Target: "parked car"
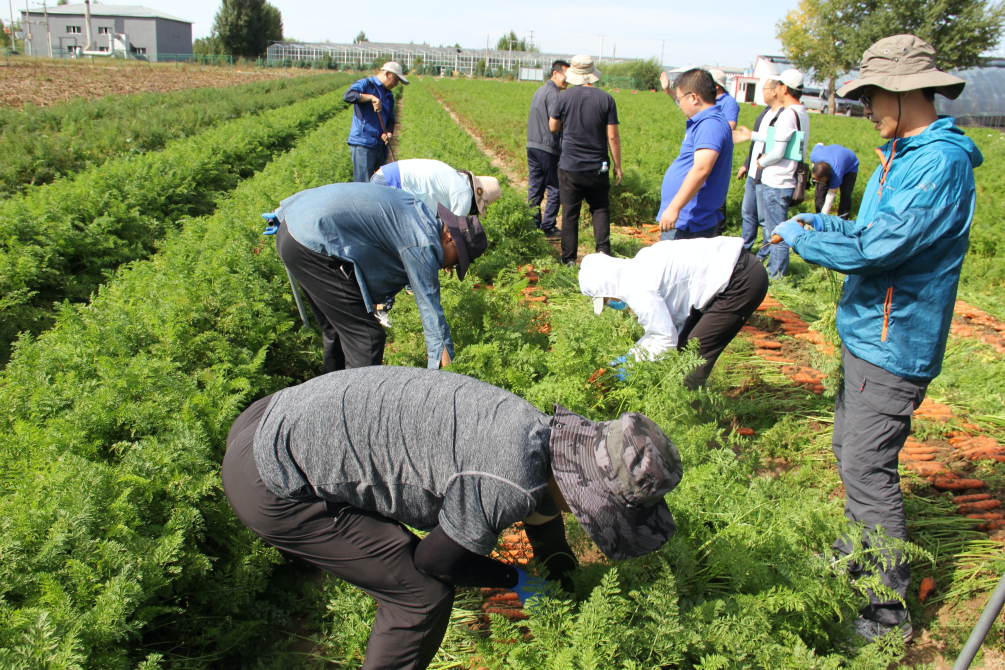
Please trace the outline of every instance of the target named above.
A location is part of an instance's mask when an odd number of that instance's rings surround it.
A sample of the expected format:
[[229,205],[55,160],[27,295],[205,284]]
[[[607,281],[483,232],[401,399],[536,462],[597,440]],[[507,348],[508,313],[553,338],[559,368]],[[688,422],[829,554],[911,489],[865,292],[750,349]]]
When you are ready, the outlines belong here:
[[[829,103],[826,90],[817,88],[805,88],[802,96],[801,101],[808,110],[814,110],[823,113],[827,113],[829,109]],[[864,116],[864,106],[858,101],[840,97],[836,97],[836,113],[848,116]]]

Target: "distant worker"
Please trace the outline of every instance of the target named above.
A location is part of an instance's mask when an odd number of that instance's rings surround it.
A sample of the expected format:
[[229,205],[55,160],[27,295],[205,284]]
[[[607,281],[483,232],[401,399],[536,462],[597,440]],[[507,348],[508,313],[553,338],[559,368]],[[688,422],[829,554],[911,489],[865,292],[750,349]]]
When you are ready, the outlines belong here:
[[811,151],[810,158],[812,165],[812,178],[815,185],[815,208],[817,213],[829,214],[837,193],[840,189],[840,198],[837,215],[843,219],[850,219],[852,203],[852,196],[857,177],[859,162],[854,152],[840,145],[825,145],[819,142]]
[[679,155],[668,168],[662,183],[661,203],[657,216],[661,232],[661,240],[671,240],[715,237],[718,233],[717,227],[723,216],[720,207],[725,201],[731,176],[733,148],[732,130],[722,112],[722,108],[715,104],[715,84],[709,71],[693,68],[679,75],[673,83],[673,93],[666,72],[661,73],[661,84],[664,92],[672,98],[687,118],[685,132]]
[[440,161],[428,159],[405,159],[388,164],[378,169],[371,179],[371,183],[398,188],[415,196],[434,212],[441,203],[454,214],[461,217],[477,215],[484,217],[487,211],[487,206],[501,197],[501,190],[497,178],[489,176],[475,176],[467,171],[460,171]]
[[766,270],[748,253],[744,253],[742,239],[733,237],[717,237],[713,239],[696,239],[660,242],[639,251],[633,259],[610,258],[600,254],[586,255],[579,271],[579,284],[582,293],[593,298],[595,314],[600,314],[604,303],[616,309],[631,308],[646,332],[627,354],[638,360],[651,360],[670,349],[683,349],[691,339],[699,339],[698,353],[705,361],[684,381],[688,388],[695,389],[705,384],[719,356],[764,299],[768,285]]
[[[513,590],[523,605],[554,592],[524,567],[489,558],[503,530],[522,520],[538,565],[555,581],[576,567],[561,511],[569,512],[608,560],[632,559],[657,550],[673,535],[676,527],[665,496],[678,485],[684,472],[680,455],[670,438],[646,415],[626,411],[610,421],[594,422],[556,405],[553,417],[512,393],[459,374],[391,366],[331,373],[257,400],[236,419],[229,431],[221,475],[224,492],[238,519],[266,543],[363,590],[378,603],[361,670],[426,669],[432,661],[451,623],[456,587],[484,587]],[[420,540],[412,528],[428,532]]]
[[[847,495],[845,513],[850,522],[865,525],[865,559],[850,565],[852,578],[879,575],[883,583],[906,601],[910,578],[910,562],[875,532],[881,526],[887,537],[908,541],[897,459],[910,431],[912,414],[924,399],[929,383],[940,374],[975,207],[976,190],[973,170],[984,162],[982,154],[951,118],[937,116],[935,94],[956,100],[965,88],[964,80],[937,69],[935,49],[913,35],[900,35],[880,40],[864,52],[858,78],[842,87],[837,95],[860,100],[883,140],[884,166],[877,167],[866,187],[857,219],[851,222],[834,215],[800,214],[775,230],[804,260],[847,274],[835,322],[841,338],[844,379],[837,396],[833,426],[833,450]],[[881,597],[870,591],[870,600],[854,626],[867,641],[895,631],[908,641],[913,633],[908,611],[899,599]],[[841,536],[833,546],[842,557],[853,552],[853,540]]]
[[[528,202],[534,209],[534,223],[549,239],[561,236],[556,226],[560,203],[560,192],[558,165],[561,152],[562,132],[551,132],[549,120],[556,108],[560,91],[565,90],[567,86],[565,73],[570,64],[563,60],[556,60],[552,65],[550,79],[534,93],[531,103],[527,127]],[[543,212],[539,208],[547,191],[547,202]]]
[[558,168],[563,221],[561,233],[562,262],[566,265],[574,265],[578,255],[579,220],[583,199],[588,203],[592,219],[596,251],[610,255],[609,172],[612,167],[616,176],[615,185],[620,184],[623,176],[621,164],[621,147],[616,103],[611,95],[593,86],[600,79],[592,58],[587,55],[576,55],[566,71],[567,84],[575,87],[558,96],[556,108],[550,112],[549,125],[552,132],[562,132],[562,148]]
[[344,101],[355,106],[348,142],[353,162],[353,182],[368,182],[377,169],[386,162],[387,146],[393,134],[395,122],[394,97],[391,91],[399,83],[410,84],[403,74],[402,66],[395,62],[386,62],[375,76],[358,80],[347,89],[343,97]]
[[[786,274],[789,262],[789,246],[783,241],[776,244],[770,242],[775,227],[788,219],[788,213],[796,183],[796,173],[800,163],[806,160],[810,125],[808,114],[800,99],[802,95],[804,78],[803,74],[793,68],[782,72],[775,84],[774,94],[783,107],[768,124],[774,127],[774,146],[757,160],[757,166],[761,171],[762,197],[765,207],[764,234],[769,243],[758,252],[758,258],[768,258],[768,271],[770,279],[778,279]],[[786,158],[787,144],[796,132],[802,132],[802,140],[796,149],[803,161]]]
[[[757,166],[757,161],[764,152],[764,141],[752,141],[747,158],[737,174],[737,181],[745,178],[744,193],[741,210],[742,218],[742,229],[741,236],[744,242],[744,249],[750,251],[755,243],[759,227],[764,227],[765,209],[763,199],[763,189],[760,179],[760,170]],[[775,81],[767,78],[764,83],[762,91],[766,106],[760,112],[754,123],[753,132],[762,134],[778,111],[782,109],[782,105],[774,95]],[[734,141],[750,141],[752,133],[749,128],[741,126],[733,132]],[[763,244],[767,246],[769,238],[765,238]]]
[[[735,98],[727,92],[728,84],[727,76],[721,69],[709,69],[716,86],[716,102],[720,107],[724,116],[729,124],[731,130],[737,127],[740,112],[739,105]],[[727,224],[726,217],[726,202],[725,197],[720,210],[723,217],[717,227],[718,234],[723,234]]]
[[440,301],[439,270],[457,269],[459,279],[463,279],[470,263],[487,249],[486,237],[477,217],[458,217],[439,204],[436,214],[416,197],[403,191],[371,184],[338,183],[302,191],[282,201],[275,213],[279,226],[276,236],[277,253],[304,292],[323,333],[324,372],[382,364],[386,333],[375,315],[376,304],[385,302],[410,283],[423,327],[429,368],[449,366],[454,354],[449,328]]

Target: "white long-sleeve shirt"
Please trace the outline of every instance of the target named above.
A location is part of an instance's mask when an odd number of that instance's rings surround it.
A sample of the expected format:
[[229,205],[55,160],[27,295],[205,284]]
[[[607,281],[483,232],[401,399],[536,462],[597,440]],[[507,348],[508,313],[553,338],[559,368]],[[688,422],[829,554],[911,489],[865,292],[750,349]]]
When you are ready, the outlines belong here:
[[468,178],[447,164],[440,161],[428,159],[406,159],[382,166],[381,171],[388,186],[399,188],[411,194],[429,207],[432,212],[436,213],[438,204],[442,204],[457,216],[468,216],[472,206],[473,193]]
[[653,358],[678,345],[678,334],[693,308],[703,311],[727,286],[743,246],[742,238],[716,237],[661,242],[639,251],[633,259],[616,259],[600,254],[593,254],[584,258],[579,275],[581,292],[591,297],[610,297],[624,300],[635,313],[646,332],[628,353],[641,358]]

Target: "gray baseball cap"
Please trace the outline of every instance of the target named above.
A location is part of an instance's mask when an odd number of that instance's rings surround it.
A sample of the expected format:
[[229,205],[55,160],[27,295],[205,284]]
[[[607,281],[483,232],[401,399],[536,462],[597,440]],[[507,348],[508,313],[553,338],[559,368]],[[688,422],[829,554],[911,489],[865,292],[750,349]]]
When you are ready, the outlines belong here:
[[639,413],[628,412],[613,421],[593,422],[556,404],[550,443],[553,473],[560,489],[574,515],[602,552],[611,560],[623,560],[644,555],[660,548],[675,532],[676,526],[664,497],[680,483],[683,471],[680,455],[672,441],[651,419]]
[[858,100],[864,87],[873,86],[892,92],[902,92],[920,89],[933,88],[939,93],[952,100],[958,98],[966,84],[965,80],[938,69],[935,62],[936,51],[933,47],[914,35],[899,35],[879,40],[865,51],[862,59],[858,78],[844,85],[837,91],[837,95]]

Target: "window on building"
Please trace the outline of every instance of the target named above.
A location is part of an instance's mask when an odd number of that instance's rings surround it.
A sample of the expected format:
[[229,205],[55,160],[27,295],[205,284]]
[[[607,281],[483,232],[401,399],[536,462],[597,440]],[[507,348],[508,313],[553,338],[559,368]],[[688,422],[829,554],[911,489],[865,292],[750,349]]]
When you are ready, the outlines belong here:
[[109,34],[110,32],[110,27],[99,27],[98,30],[98,34]]
[[146,48],[142,47],[137,47],[130,45],[130,49],[132,53],[143,55],[145,55],[147,52]]
[[81,26],[69,26],[69,25],[65,27],[68,34],[81,34],[82,30]]
[[108,52],[109,50],[110,49],[106,46],[99,46],[98,49],[99,51],[104,52]]
[[71,45],[72,46],[67,46],[67,53],[74,53],[76,48],[75,46]]

